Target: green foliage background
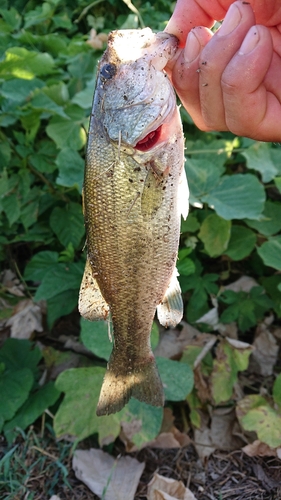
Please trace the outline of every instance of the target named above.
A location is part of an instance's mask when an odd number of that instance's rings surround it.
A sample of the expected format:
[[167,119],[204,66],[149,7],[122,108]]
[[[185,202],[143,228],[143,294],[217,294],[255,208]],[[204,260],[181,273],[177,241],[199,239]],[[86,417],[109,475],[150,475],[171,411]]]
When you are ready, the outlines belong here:
[[[85,238],[81,202],[85,147],[95,79],[95,67],[106,45],[96,50],[88,43],[90,30],[107,33],[113,29],[149,26],[156,31],[163,30],[174,6],[169,0],[135,1],[136,11],[127,0],[97,0],[91,3],[84,0],[49,0],[42,2],[19,0],[12,1],[0,0],[0,228],[0,260],[2,269],[13,268],[23,277],[35,301],[46,299],[48,326],[52,327],[57,319],[75,310],[85,259],[83,248]],[[203,133],[196,129],[186,111],[181,109],[186,139],[186,171],[191,193],[191,210],[187,221],[183,221],[178,266],[186,306],[184,319],[193,324],[212,307],[211,299],[218,299],[221,323],[237,321],[242,340],[269,311],[273,311],[278,321],[281,316],[281,147],[277,144],[261,143],[227,133]],[[57,390],[68,394],[57,414],[55,425],[57,434],[72,433],[79,439],[97,431],[102,441],[107,424],[91,420],[85,432],[85,420],[78,429],[67,421],[79,392],[73,393],[73,377],[77,382],[78,374],[68,370],[57,380]],[[160,361],[162,376],[178,373],[188,381],[183,390],[179,383],[167,388],[167,399],[178,401],[185,398],[192,388],[192,375],[187,364],[182,369],[182,363],[166,366]],[[27,377],[26,400],[36,393],[35,380],[24,365],[19,367],[24,373],[13,372],[13,367],[6,363],[4,352],[1,375],[19,387],[21,376]],[[242,275],[254,277],[260,285],[249,292],[223,292],[221,287]],[[94,366],[79,372],[82,386],[89,379],[94,388],[93,407],[98,396],[95,392],[100,385],[103,368]],[[142,408],[133,401],[126,416],[112,417],[113,436],[119,434],[121,417],[127,419],[140,414]],[[1,417],[7,437],[14,419],[25,398],[14,403],[11,409]],[[230,399],[238,371],[248,366],[243,360],[242,366],[236,364],[226,390]],[[90,347],[100,358],[107,359],[109,348],[101,343],[100,347]],[[275,417],[280,419],[280,381],[275,392]],[[82,342],[90,343],[86,325],[82,322]],[[189,402],[196,423],[196,399],[194,394]],[[222,342],[220,347],[232,359],[234,350]],[[154,436],[159,431],[162,413],[156,419]],[[58,398],[53,387],[49,396],[52,403]],[[213,400],[217,403],[221,401],[214,388]],[[205,372],[211,374],[212,369],[206,361]],[[143,438],[136,436],[135,443],[140,444]],[[3,289],[0,294],[9,299]],[[79,410],[83,414],[83,401]],[[154,437],[145,435],[144,440]]]

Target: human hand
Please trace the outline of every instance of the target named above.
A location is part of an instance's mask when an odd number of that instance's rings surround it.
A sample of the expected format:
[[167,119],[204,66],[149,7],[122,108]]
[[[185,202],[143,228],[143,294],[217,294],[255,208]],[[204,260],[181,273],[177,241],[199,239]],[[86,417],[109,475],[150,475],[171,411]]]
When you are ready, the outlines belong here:
[[[167,31],[176,35],[180,40],[181,49],[176,60],[172,61],[167,69],[176,90],[184,106],[192,117],[196,125],[203,130],[229,130],[235,134],[245,136],[264,141],[281,141],[281,8],[280,1],[252,0],[248,2],[225,0],[217,0],[210,2],[206,0],[178,0],[174,13],[167,27]],[[214,35],[208,28],[214,24],[215,19],[225,18],[223,25]]]

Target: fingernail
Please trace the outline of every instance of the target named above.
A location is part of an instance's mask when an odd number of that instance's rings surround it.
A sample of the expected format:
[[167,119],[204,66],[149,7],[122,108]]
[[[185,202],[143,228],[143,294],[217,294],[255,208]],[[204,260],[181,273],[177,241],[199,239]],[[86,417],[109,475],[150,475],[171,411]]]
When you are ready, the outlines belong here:
[[200,44],[197,38],[192,31],[188,34],[188,35],[184,51],[184,56],[185,62],[190,63],[194,60],[196,59],[200,52]]
[[232,4],[229,9],[225,18],[221,26],[217,32],[218,36],[224,36],[230,34],[239,24],[241,20],[241,14],[238,8],[235,4]]
[[240,55],[244,55],[247,54],[253,50],[256,46],[259,41],[260,38],[258,29],[256,26],[252,26],[254,27],[251,27],[246,36],[240,48],[239,53]]

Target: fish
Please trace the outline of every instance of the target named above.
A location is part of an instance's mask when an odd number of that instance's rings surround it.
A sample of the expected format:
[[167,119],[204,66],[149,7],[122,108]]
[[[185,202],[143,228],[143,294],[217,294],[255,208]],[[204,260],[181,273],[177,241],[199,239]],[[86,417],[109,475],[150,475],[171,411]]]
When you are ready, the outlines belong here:
[[164,69],[168,61],[175,55],[178,45],[176,37],[165,32],[153,33],[150,28],[135,30],[117,30],[109,34],[107,48],[99,63],[87,142],[83,194],[83,209],[86,232],[87,259],[79,295],[79,311],[84,318],[94,321],[104,319],[112,322],[113,334],[113,347],[101,389],[96,412],[98,416],[107,415],[120,411],[131,397],[154,406],[164,406],[164,391],[150,343],[150,336],[156,309],[160,323],[166,327],[175,326],[182,320],[183,306],[176,266],[180,234],[180,224],[181,214],[186,218],[188,211],[188,188],[184,167],[184,135],[175,93]]

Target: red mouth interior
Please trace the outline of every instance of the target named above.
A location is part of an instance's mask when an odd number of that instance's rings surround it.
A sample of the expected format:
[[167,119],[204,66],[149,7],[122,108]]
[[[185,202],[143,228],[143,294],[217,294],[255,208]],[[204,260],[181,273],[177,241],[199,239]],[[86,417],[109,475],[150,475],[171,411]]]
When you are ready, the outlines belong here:
[[160,136],[161,130],[161,126],[156,129],[156,130],[151,132],[136,144],[135,149],[142,151],[147,151],[153,147],[157,142]]

